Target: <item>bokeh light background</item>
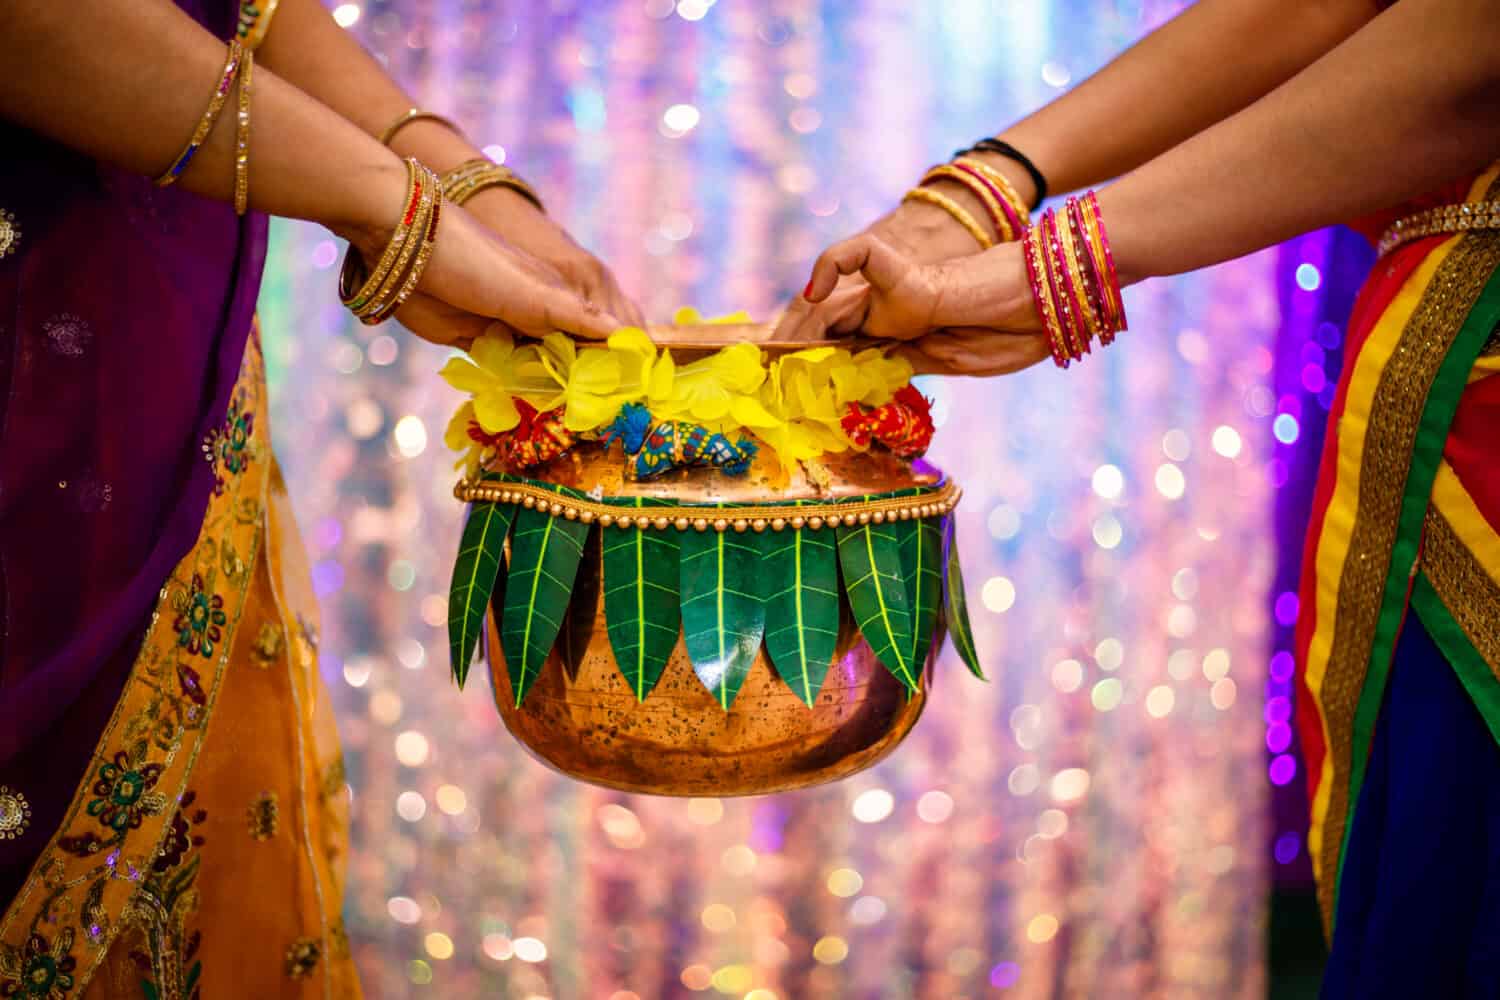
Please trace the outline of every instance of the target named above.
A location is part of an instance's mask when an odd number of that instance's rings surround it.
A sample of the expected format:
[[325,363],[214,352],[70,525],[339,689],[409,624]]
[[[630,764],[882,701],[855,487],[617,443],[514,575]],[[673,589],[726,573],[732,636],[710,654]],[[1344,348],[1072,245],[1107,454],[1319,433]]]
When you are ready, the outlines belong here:
[[[1276,594],[1272,498],[1298,434],[1272,346],[1294,287],[1276,282],[1277,253],[1127,292],[1132,329],[1115,348],[1064,373],[1044,367],[995,382],[928,381],[941,424],[933,457],[967,488],[959,519],[976,630],[993,680],[981,685],[945,653],[928,712],[908,742],[884,765],[840,785],[758,800],[664,800],[575,785],[533,762],[503,731],[483,680],[461,693],[447,680],[444,597],[462,515],[440,433],[458,399],[435,375],[445,354],[389,326],[370,330],[350,321],[333,292],[340,247],[315,227],[277,223],[261,313],[273,378],[274,430],[323,598],[322,654],[345,745],[355,816],[346,911],[368,995],[630,1000],[665,998],[1259,997],[1264,991],[1265,894],[1273,859],[1295,864],[1299,835],[1270,827],[1270,782],[1300,783],[1275,701],[1288,679],[1270,675]],[[606,257],[656,319],[682,304],[768,317],[803,284],[814,253],[889,207],[926,166],[1058,94],[1182,6],[1165,2],[748,0],[365,0],[335,13],[429,107],[453,114],[492,155],[520,169],[583,243]]]

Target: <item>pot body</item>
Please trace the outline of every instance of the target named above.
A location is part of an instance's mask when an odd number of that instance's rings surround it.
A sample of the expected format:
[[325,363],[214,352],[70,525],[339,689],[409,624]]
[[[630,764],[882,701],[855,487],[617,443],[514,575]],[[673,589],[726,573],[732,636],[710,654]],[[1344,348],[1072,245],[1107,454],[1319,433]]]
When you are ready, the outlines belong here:
[[[882,760],[907,736],[921,714],[931,682],[932,657],[925,663],[918,691],[911,692],[880,663],[855,626],[844,602],[837,654],[811,708],[778,676],[763,646],[734,702],[726,712],[695,674],[680,634],[660,681],[644,700],[638,700],[617,666],[609,643],[601,586],[598,527],[584,553],[561,634],[523,702],[517,707],[491,608],[486,640],[495,703],[508,730],[536,759],[577,780],[624,791],[672,796],[744,796],[803,788],[848,777]],[[935,470],[917,469],[886,454],[831,455],[824,482],[810,482],[800,475],[788,483],[722,476],[713,470],[683,470],[649,483],[625,482],[619,475],[619,462],[591,447],[576,449],[532,474],[538,479],[585,490],[597,487],[611,495],[651,495],[686,503],[844,497],[934,484],[941,478]]]

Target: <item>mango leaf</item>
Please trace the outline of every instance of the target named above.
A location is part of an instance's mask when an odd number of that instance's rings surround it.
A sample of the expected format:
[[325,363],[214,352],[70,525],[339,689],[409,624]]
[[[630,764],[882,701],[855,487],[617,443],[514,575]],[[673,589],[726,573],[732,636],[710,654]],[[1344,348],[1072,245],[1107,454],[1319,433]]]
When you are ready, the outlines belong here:
[[517,704],[519,707],[556,641],[568,604],[590,525],[577,521],[571,521],[533,509],[522,509],[516,517],[500,632],[502,646]]
[[[660,679],[675,646],[680,629],[679,590],[679,533],[673,529],[602,529],[603,555],[604,601],[606,625],[615,660],[638,700],[644,700]],[[658,506],[665,502],[636,496],[633,507]]]
[[967,612],[967,604],[956,538],[956,517],[950,514],[944,523],[944,559],[946,570],[943,581],[945,621],[954,646],[972,674],[982,680],[987,680],[983,672],[975,644],[971,625]]
[[916,674],[910,659],[912,636],[910,605],[902,573],[899,543],[893,525],[872,523],[858,526],[840,526],[837,533],[839,558],[851,607],[863,636],[882,664],[912,692],[917,688]]
[[825,679],[837,647],[840,609],[837,560],[834,529],[788,528],[769,537],[763,572],[772,592],[766,601],[766,651],[780,676],[808,706],[812,706]]
[[598,619],[602,592],[602,583],[599,570],[601,563],[601,534],[597,528],[590,530],[586,538],[580,565],[585,568],[576,574],[569,602],[555,647],[563,667],[569,678],[576,680],[587,656]]
[[450,586],[448,606],[448,627],[451,672],[460,688],[465,684],[491,595],[501,574],[504,543],[516,510],[515,505],[489,502],[477,502],[471,506],[465,524]]
[[696,674],[727,712],[759,652],[765,625],[765,607],[760,580],[765,575],[763,534],[707,531],[680,534],[680,594],[685,645]]
[[921,675],[930,653],[942,598],[942,530],[932,519],[915,519],[894,524],[900,547],[902,571],[907,589],[907,595],[912,617],[912,643],[908,660],[915,674]]

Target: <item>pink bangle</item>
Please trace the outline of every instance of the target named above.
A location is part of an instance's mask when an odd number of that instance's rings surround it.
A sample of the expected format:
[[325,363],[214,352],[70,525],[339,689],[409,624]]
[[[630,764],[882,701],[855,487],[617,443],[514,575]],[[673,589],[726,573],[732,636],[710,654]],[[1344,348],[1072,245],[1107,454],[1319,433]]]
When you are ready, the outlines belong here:
[[982,173],[962,161],[956,161],[952,165],[973,178],[987,189],[994,197],[1004,215],[1006,223],[1010,230],[1009,240],[1018,239],[1027,229],[1004,194]]
[[1066,202],[1071,242],[1079,259],[1080,270],[1085,282],[1084,294],[1089,308],[1099,324],[1099,338],[1102,346],[1108,346],[1114,339],[1115,330],[1112,306],[1104,300],[1104,290],[1087,231],[1082,218],[1082,210],[1078,199],[1069,197]]
[[1103,251],[1108,275],[1107,291],[1114,303],[1118,327],[1122,332],[1129,329],[1119,282],[1110,246],[1095,192],[1091,190],[1084,195],[1092,213]]
[[1067,293],[1069,305],[1075,321],[1075,332],[1086,354],[1090,352],[1093,333],[1088,324],[1088,316],[1083,299],[1083,293],[1074,279],[1073,271],[1069,266],[1069,257],[1067,240],[1061,229],[1057,214],[1054,209],[1047,214],[1050,237],[1056,249],[1056,256]]
[[1061,334],[1040,276],[1041,256],[1039,245],[1039,229],[1033,228],[1027,230],[1023,237],[1022,247],[1031,293],[1045,332],[1054,363],[1065,370],[1071,363],[1061,341]]
[[1055,210],[1049,208],[1039,222],[1048,256],[1048,275],[1054,298],[1057,303],[1062,326],[1068,338],[1069,353],[1075,358],[1081,359],[1085,354],[1090,352],[1086,330],[1080,330],[1080,322],[1075,321],[1075,312],[1067,295],[1070,283],[1060,242],[1057,237]]

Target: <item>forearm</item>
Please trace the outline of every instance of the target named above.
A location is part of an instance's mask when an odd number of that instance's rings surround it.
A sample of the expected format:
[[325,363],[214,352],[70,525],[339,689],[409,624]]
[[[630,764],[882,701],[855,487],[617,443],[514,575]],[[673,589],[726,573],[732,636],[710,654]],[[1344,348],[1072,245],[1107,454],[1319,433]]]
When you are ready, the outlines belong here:
[[[0,114],[85,154],[147,176],[158,176],[181,151],[200,118],[224,65],[227,47],[167,0],[135,0],[127,5],[103,0],[72,0],[64,5],[41,0],[16,0],[0,9],[0,60],[8,69],[0,80]],[[317,221],[365,246],[378,244],[395,219],[406,181],[399,158],[335,113],[259,65],[253,76],[249,174],[251,207],[275,214]],[[234,178],[234,92],[228,106],[177,184],[189,190],[226,202],[232,198]]]
[[1199,268],[1249,253],[1297,234],[1397,203],[1483,167],[1500,156],[1500,45],[1495,44],[1500,0],[1402,0],[1307,70],[1248,109],[1179,146],[1101,193],[1100,199],[1123,282]]
[[[318,0],[281,0],[260,53],[262,60],[285,78],[371,135],[377,136],[415,102],[351,34],[337,24]],[[465,137],[433,120],[416,120],[400,129],[390,145],[401,156],[414,156],[440,172],[483,154]]]
[[[1052,194],[1095,186],[1135,168],[1260,98],[1332,49],[1376,15],[1374,0],[1200,0],[1068,93],[1004,131],[1001,136],[1032,159],[1046,177]],[[1028,199],[1035,193],[1029,177],[1008,160],[990,154],[985,158],[1007,174]]]

